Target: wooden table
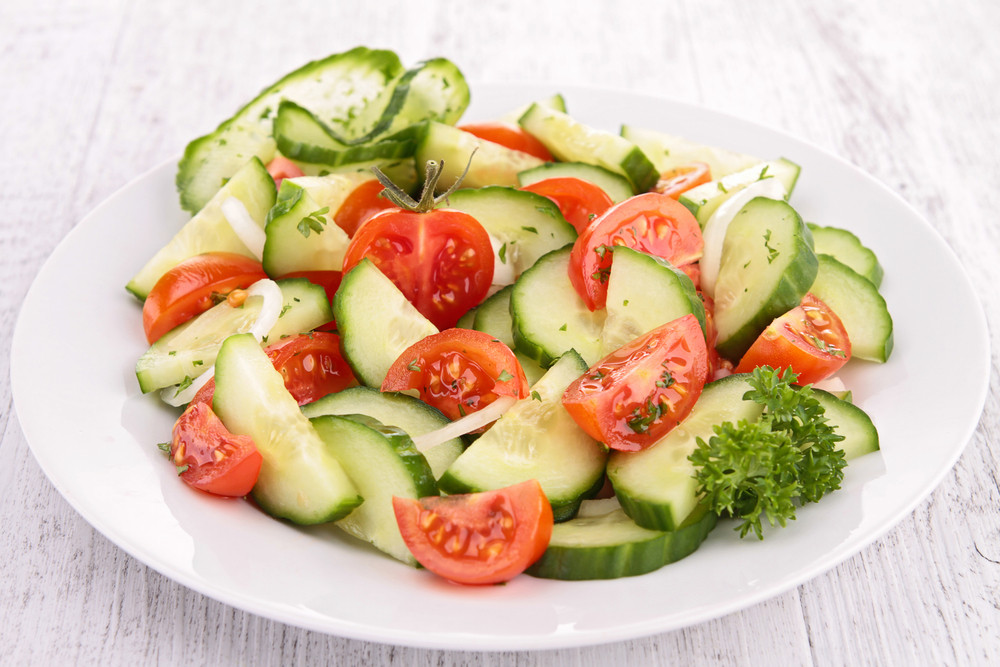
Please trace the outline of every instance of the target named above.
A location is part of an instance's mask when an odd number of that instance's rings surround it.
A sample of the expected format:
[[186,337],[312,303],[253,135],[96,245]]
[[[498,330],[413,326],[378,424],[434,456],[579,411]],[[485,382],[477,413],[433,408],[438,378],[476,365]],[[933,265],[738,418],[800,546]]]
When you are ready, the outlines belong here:
[[[436,54],[454,59],[472,82],[539,81],[621,88],[688,101],[788,131],[847,159],[895,190],[927,218],[963,261],[991,321],[1000,313],[999,225],[1000,63],[1000,5],[989,0],[949,3],[932,0],[804,3],[793,0],[634,2],[419,2],[152,2],[42,0],[0,5],[0,147],[8,168],[0,198],[0,490],[0,664],[458,664],[585,665],[699,663],[825,664],[983,664],[1000,660],[1000,422],[996,351],[986,411],[965,453],[940,487],[892,531],[835,569],[763,604],[682,630],[603,646],[536,653],[459,653],[378,645],[306,631],[236,610],[184,588],[138,562],[93,530],[58,494],[36,465],[14,414],[9,380],[10,342],[20,303],[43,261],[84,214],[136,175],[178,153],[189,139],[207,131],[265,84],[309,59],[363,44],[394,48],[408,64]],[[927,359],[928,402],[919,409],[933,417],[934,393],[962,381],[964,369],[940,369]],[[72,322],[65,322],[67,344],[72,344]],[[100,265],[79,268],[81,280]]]

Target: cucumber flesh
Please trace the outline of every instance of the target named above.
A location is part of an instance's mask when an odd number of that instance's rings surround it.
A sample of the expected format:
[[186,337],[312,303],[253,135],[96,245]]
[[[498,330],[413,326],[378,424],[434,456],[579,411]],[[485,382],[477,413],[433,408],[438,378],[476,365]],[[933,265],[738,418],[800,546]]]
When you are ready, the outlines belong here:
[[761,162],[759,158],[749,155],[694,142],[682,137],[648,129],[623,124],[620,134],[637,145],[650,159],[660,173],[697,161],[709,165],[712,178],[716,180],[728,175],[748,168]]
[[828,255],[820,255],[818,259],[818,273],[809,290],[835,312],[842,321],[850,340],[852,357],[881,363],[887,361],[893,348],[893,323],[886,302],[873,283],[846,265]]
[[740,189],[758,181],[775,178],[781,183],[786,193],[786,201],[792,194],[800,172],[800,166],[784,158],[778,159],[759,163],[743,170],[693,188],[681,194],[678,200],[693,213],[703,228],[711,216],[722,203]]
[[746,204],[729,225],[723,246],[719,276],[715,292],[716,322],[718,330],[717,348],[720,354],[736,363],[765,328],[777,317],[798,305],[816,278],[818,262],[812,247],[809,231],[796,211],[785,202],[758,196]]
[[876,287],[880,286],[883,276],[883,270],[874,252],[863,245],[858,237],[848,230],[832,227],[824,227],[809,223],[808,225],[812,233],[815,253],[829,255],[852,269],[872,282]]
[[556,521],[569,519],[575,512],[581,500],[600,488],[607,455],[605,446],[589,437],[562,406],[561,399],[566,387],[588,368],[580,356],[571,351],[560,358],[532,388],[532,395],[517,402],[455,461],[439,482],[441,489],[449,493],[464,493],[498,489],[531,479],[538,480],[552,505]]
[[537,167],[520,172],[517,176],[518,182],[521,187],[527,186],[543,180],[554,178],[577,178],[591,183],[598,186],[612,199],[613,203],[618,203],[636,194],[628,180],[621,175],[599,166],[578,162],[559,162],[557,163],[545,163]]
[[526,153],[508,148],[493,142],[482,140],[470,133],[443,123],[429,123],[421,140],[416,147],[415,160],[418,165],[424,165],[429,160],[435,160],[444,164],[435,190],[441,193],[452,186],[469,166],[461,184],[464,188],[479,188],[492,185],[507,186],[518,186],[517,173],[542,164],[542,160]]
[[342,518],[361,503],[362,499],[355,486],[285,387],[283,378],[251,334],[239,334],[226,339],[219,353],[216,365],[213,409],[232,433],[251,436],[263,459],[260,475],[252,493],[254,500],[266,513],[301,524],[324,523]]
[[403,430],[382,425],[378,420],[362,415],[344,416],[324,415],[309,421],[327,448],[338,460],[365,500],[335,525],[402,562],[416,566],[416,561],[400,534],[392,505],[392,497],[419,498],[438,494],[431,470],[423,455],[415,448],[409,436]]

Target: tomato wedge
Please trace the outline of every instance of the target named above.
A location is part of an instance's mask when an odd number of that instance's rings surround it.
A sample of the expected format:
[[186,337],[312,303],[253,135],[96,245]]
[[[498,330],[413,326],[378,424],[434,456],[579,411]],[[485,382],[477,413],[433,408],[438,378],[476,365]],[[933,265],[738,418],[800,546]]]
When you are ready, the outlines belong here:
[[150,345],[170,330],[209,309],[234,289],[248,287],[259,280],[267,277],[259,261],[235,253],[211,252],[186,259],[165,273],[156,283],[143,303],[143,324],[147,339]]
[[557,205],[568,222],[574,226],[578,234],[582,234],[594,219],[602,214],[613,205],[613,201],[602,188],[586,180],[570,177],[556,177],[542,180],[520,188],[547,197]]
[[508,581],[522,572],[541,557],[548,545],[553,527],[552,509],[538,481],[533,479],[502,489],[477,493],[427,497],[419,499],[392,497],[393,509],[403,540],[419,563],[436,574],[457,583],[473,585],[494,584]]
[[293,162],[289,159],[282,156],[277,156],[268,163],[266,168],[274,181],[276,188],[280,188],[281,182],[286,178],[296,178],[304,176],[304,172]]
[[623,245],[666,259],[676,267],[681,268],[701,258],[704,243],[698,222],[687,208],[668,196],[657,193],[645,193],[630,198],[613,206],[595,220],[577,239],[571,252],[568,273],[572,284],[591,311],[597,310],[605,306],[613,253],[608,251],[614,246]]
[[554,161],[554,158],[542,142],[519,126],[509,123],[498,121],[464,124],[458,128],[484,140],[501,145],[512,150],[523,152],[548,162]]
[[655,443],[687,416],[700,395],[707,378],[708,356],[703,330],[694,315],[688,314],[653,330],[612,353],[590,368],[586,373],[569,385],[562,398],[563,405],[581,428],[594,438],[617,450],[638,451]]
[[454,328],[426,337],[405,350],[389,369],[381,387],[382,391],[416,390],[423,401],[437,408],[449,418],[454,420],[483,408],[502,396],[525,398],[528,394],[528,383],[521,365],[509,347],[491,335],[479,331]]
[[345,231],[349,236],[353,237],[359,228],[374,215],[384,210],[398,208],[395,204],[380,195],[385,187],[377,180],[371,180],[358,185],[347,197],[338,209],[333,217],[335,223]]
[[192,402],[175,423],[170,450],[172,461],[179,469],[181,479],[194,488],[217,495],[231,497],[241,497],[250,493],[257,479],[262,463],[262,458],[250,436],[232,434],[206,402]]
[[838,370],[851,358],[851,345],[847,332],[838,316],[818,298],[811,293],[807,293],[799,306],[774,320],[763,332],[743,356],[736,368],[737,373],[750,372],[756,367],[766,365],[776,368],[791,368],[798,376],[798,384],[811,384],[830,376]]
[[340,339],[337,334],[328,332],[313,332],[289,337],[266,346],[265,352],[284,379],[284,384],[300,406],[313,402],[329,394],[338,392],[357,383],[352,371],[340,352]]
[[708,164],[701,162],[692,162],[688,164],[677,167],[662,173],[653,191],[677,199],[685,192],[697,186],[711,181],[711,170]]
[[707,381],[712,381],[733,373],[734,369],[732,362],[721,356],[715,347],[718,339],[718,330],[715,323],[714,300],[703,292],[699,291],[698,294],[702,301],[705,309],[705,336],[707,345],[708,363]]

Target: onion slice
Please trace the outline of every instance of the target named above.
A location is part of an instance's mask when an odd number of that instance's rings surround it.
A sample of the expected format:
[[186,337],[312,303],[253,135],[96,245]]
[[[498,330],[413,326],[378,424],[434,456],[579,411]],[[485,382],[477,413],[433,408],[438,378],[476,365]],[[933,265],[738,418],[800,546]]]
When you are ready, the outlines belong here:
[[191,382],[186,388],[179,390],[177,386],[166,387],[160,393],[161,400],[170,405],[176,407],[181,407],[189,403],[200,389],[214,376],[215,369],[213,365]]
[[264,230],[253,220],[242,201],[234,197],[229,197],[222,202],[220,207],[224,216],[236,235],[259,261],[262,257],[266,236]]
[[833,393],[838,393],[847,391],[847,387],[839,376],[831,376],[810,385],[814,388],[821,389]]
[[467,415],[446,425],[439,429],[412,438],[414,444],[418,451],[425,452],[434,447],[449,440],[474,431],[494,422],[519,400],[513,396],[501,396],[482,409]]
[[773,199],[785,199],[786,191],[780,180],[772,177],[757,181],[736,192],[719,205],[705,224],[703,232],[704,245],[703,254],[699,262],[701,288],[714,299],[716,283],[719,274],[724,241],[728,227],[739,211],[752,199],[761,196]]
[[[490,234],[489,237],[494,253],[494,269],[492,281],[492,285],[498,289],[515,282],[516,276],[514,265],[516,251],[511,245],[504,242]],[[501,260],[501,250],[503,255]]]

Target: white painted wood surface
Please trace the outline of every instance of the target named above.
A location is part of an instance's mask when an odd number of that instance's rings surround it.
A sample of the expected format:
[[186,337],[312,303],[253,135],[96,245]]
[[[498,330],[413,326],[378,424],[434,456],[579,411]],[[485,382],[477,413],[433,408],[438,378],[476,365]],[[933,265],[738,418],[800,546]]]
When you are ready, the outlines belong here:
[[[178,153],[189,139],[207,131],[268,81],[310,59],[362,44],[395,48],[407,63],[438,54],[455,59],[471,81],[533,81],[615,87],[673,97],[785,130],[846,158],[902,195],[941,233],[965,264],[992,324],[991,345],[998,346],[1000,134],[1000,5],[992,0],[870,0],[806,4],[797,0],[617,2],[303,2],[151,2],[99,0],[0,2],[0,153],[8,166],[0,192],[0,597],[0,664],[266,664],[519,665],[728,664],[984,664],[1000,662],[1000,404],[994,351],[990,393],[980,425],[955,469],[932,495],[886,536],[830,572],[761,605],[683,630],[604,646],[536,653],[468,653],[420,650],[366,643],[298,629],[235,610],[170,581],[121,551],[85,523],[51,486],[32,457],[13,410],[9,378],[11,337],[20,302],[45,258],[83,215],[137,174]],[[928,359],[928,413],[933,414],[933,393],[963,379],[963,369],[938,369]]]

